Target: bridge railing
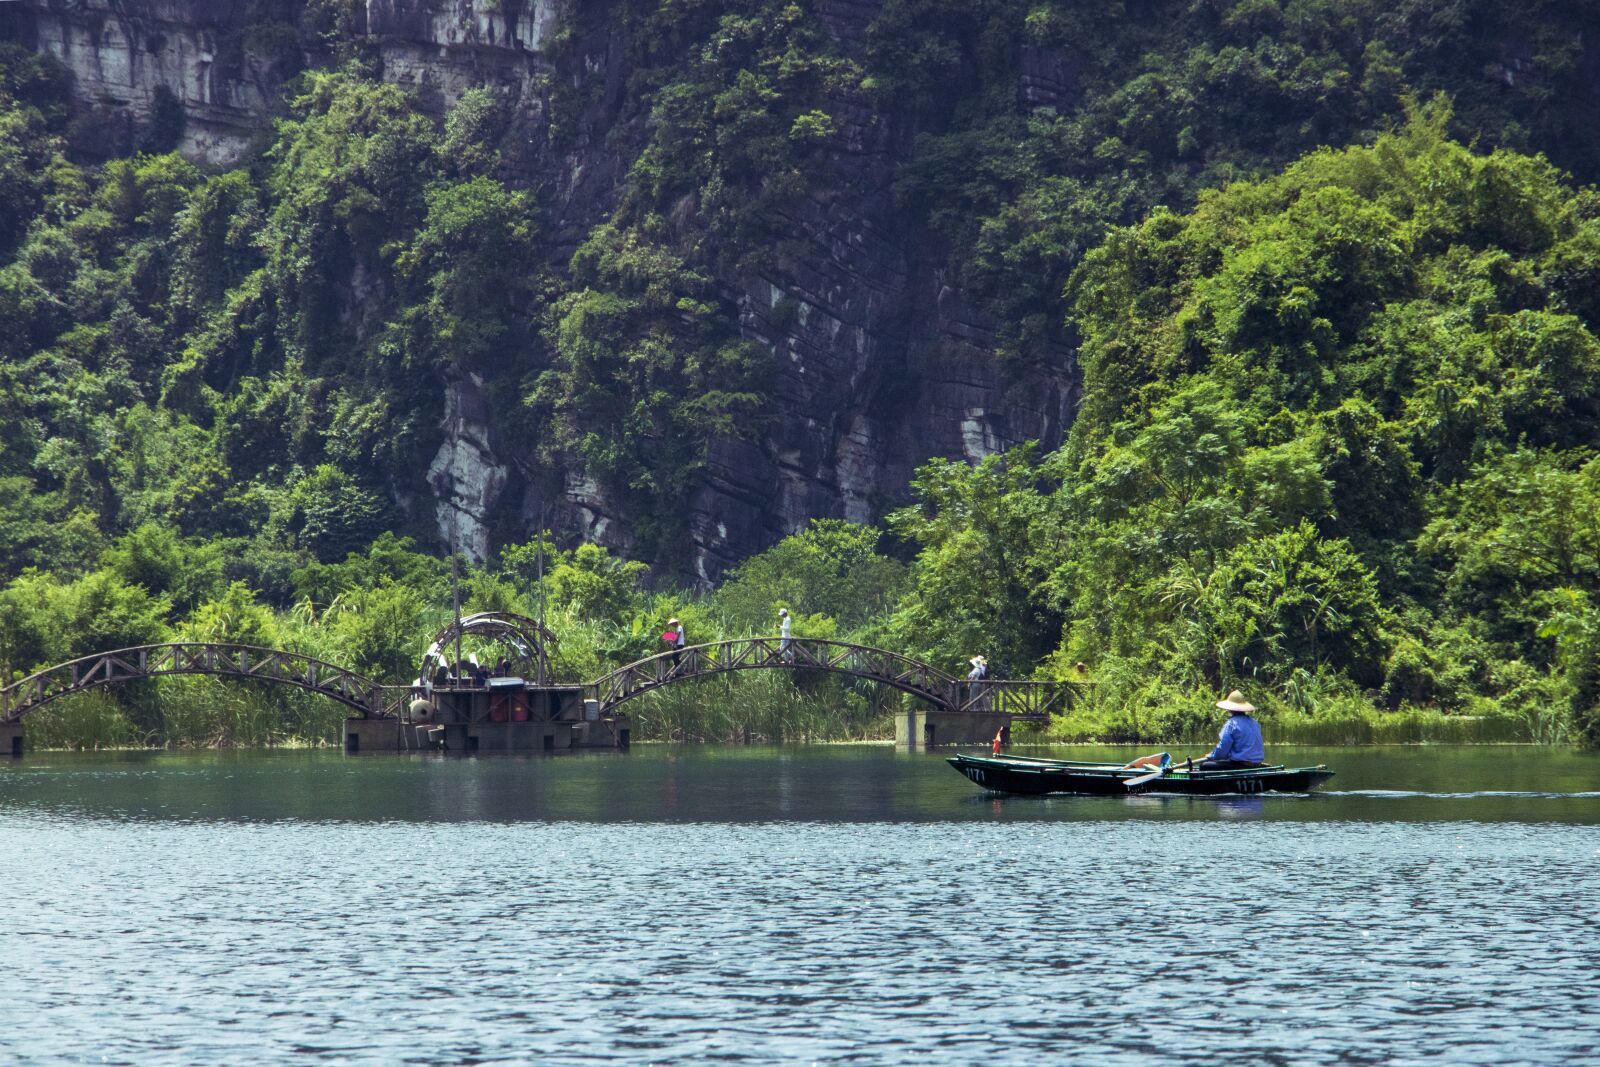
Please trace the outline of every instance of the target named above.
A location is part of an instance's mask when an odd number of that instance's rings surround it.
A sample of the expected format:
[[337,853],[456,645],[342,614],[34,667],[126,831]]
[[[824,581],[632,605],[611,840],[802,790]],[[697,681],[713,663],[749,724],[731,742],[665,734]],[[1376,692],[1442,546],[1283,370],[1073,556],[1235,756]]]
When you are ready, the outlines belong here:
[[1041,721],[1069,710],[1077,689],[1069,683],[1002,680],[968,681],[896,652],[842,642],[811,638],[754,637],[709,643],[661,653],[626,665],[588,685],[592,697],[608,709],[646,691],[684,679],[721,672],[763,668],[818,669],[853,675],[886,684],[917,696],[946,711],[1002,714],[1015,719]]
[[1066,713],[1077,696],[1076,689],[1070,683],[1006,680],[962,681],[955,709],[964,712],[1004,714],[1016,719],[1035,721],[1045,721],[1054,716]]
[[872,647],[814,638],[754,637],[715,642],[662,653],[625,665],[587,686],[603,707],[612,707],[641,692],[689,677],[751,669],[819,669],[877,680],[945,706],[951,706],[956,682],[952,676],[903,655]]
[[382,686],[354,672],[298,653],[243,645],[188,642],[174,642],[108,651],[55,665],[0,689],[0,721],[17,721],[27,712],[61,696],[143,678],[203,674],[282,683],[326,695],[366,714],[383,714]]

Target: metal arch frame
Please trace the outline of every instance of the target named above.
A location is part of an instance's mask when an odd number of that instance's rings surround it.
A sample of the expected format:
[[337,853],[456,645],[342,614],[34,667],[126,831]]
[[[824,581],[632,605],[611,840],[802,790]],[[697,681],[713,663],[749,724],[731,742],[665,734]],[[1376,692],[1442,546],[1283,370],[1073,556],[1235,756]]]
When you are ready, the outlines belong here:
[[63,696],[146,678],[189,675],[208,675],[286,684],[331,698],[360,712],[365,717],[385,717],[384,686],[350,670],[298,653],[239,644],[171,642],[113,650],[63,662],[0,688],[0,723],[17,723],[30,712]]
[[473,636],[490,638],[511,636],[530,646],[537,667],[542,670],[543,677],[550,678],[551,672],[547,645],[559,643],[553,631],[533,619],[508,612],[480,612],[463,617],[459,623],[452,621],[436,633],[430,642],[419,666],[418,679],[426,686],[430,681],[431,667],[434,660],[444,662],[443,653],[459,629],[462,636]]
[[625,665],[587,685],[604,712],[651,690],[685,679],[752,669],[819,669],[880,682],[928,701],[941,709],[953,710],[958,706],[959,680],[937,668],[888,650],[821,639],[791,638],[786,654],[781,637],[760,637],[719,641],[661,653]]

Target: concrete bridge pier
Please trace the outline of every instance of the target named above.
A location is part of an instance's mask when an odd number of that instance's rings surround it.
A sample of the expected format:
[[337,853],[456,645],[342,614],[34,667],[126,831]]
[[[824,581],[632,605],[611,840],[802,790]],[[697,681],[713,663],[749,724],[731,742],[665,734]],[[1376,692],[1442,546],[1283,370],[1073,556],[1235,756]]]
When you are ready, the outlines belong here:
[[347,754],[354,754],[374,752],[396,752],[402,748],[401,724],[398,719],[378,718],[358,718],[352,717],[345,720],[344,745]]
[[21,722],[15,723],[0,723],[0,758],[10,758],[21,757],[23,753],[23,727]]
[[980,746],[986,749],[991,745],[996,732],[1005,728],[1008,742],[1012,716],[1002,713],[963,711],[944,711],[917,705],[902,712],[895,718],[895,741],[897,746],[915,750],[944,746]]

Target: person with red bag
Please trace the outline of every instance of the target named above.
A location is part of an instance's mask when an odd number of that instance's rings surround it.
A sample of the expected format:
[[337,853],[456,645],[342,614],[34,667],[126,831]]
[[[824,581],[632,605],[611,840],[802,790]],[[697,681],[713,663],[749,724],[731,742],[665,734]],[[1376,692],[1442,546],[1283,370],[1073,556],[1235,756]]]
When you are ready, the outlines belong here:
[[682,651],[686,644],[686,637],[684,629],[679,619],[671,618],[668,622],[668,628],[661,636],[661,640],[666,643],[671,653],[669,673],[676,672],[680,664]]

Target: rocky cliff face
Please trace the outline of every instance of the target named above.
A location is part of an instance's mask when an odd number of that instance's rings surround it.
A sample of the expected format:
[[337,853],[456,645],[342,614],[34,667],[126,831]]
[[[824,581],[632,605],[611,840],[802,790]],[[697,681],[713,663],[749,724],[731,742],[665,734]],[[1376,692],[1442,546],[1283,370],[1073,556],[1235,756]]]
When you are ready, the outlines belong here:
[[273,107],[282,81],[297,65],[298,51],[274,46],[262,35],[250,40],[251,6],[243,0],[153,0],[134,4],[113,0],[40,0],[11,5],[2,13],[12,34],[57,59],[71,74],[83,118],[77,141],[107,155],[124,153],[136,146],[138,130],[149,127],[164,108],[178,107],[186,121],[178,147],[190,158],[224,164],[238,159]]
[[512,89],[535,86],[549,67],[538,61],[538,49],[556,24],[552,0],[460,0],[440,4],[421,0],[368,0],[364,5],[306,4],[295,0],[274,5],[254,0],[22,0],[0,14],[8,34],[57,59],[72,74],[76,98],[95,132],[81,137],[81,149],[117,155],[135,147],[139,128],[150,126],[168,100],[182,108],[183,129],[176,147],[191,159],[222,165],[236,161],[269,123],[284,82],[308,63],[328,58],[340,35],[363,38],[375,45],[389,79],[416,87],[440,109],[470,86],[490,82]]
[[[890,116],[844,115],[840,137],[811,196],[791,208],[792,250],[760,274],[726,270],[717,280],[744,336],[770,348],[776,369],[770,387],[777,416],[756,439],[714,443],[691,499],[690,544],[664,568],[703,581],[820,515],[870,522],[904,500],[913,469],[932,455],[973,460],[1029,439],[1059,443],[1076,404],[1071,353],[1060,350],[1050,367],[1008,371],[994,359],[991,330],[947,276],[944,250],[897,209],[890,189],[913,132]],[[184,120],[177,147],[191,157],[221,164],[240,158],[270,121],[281,86],[303,65],[325,60],[338,31],[360,39],[390,80],[416,87],[427,106],[442,111],[470,86],[496,85],[516,116],[503,145],[508,179],[538,186],[558,243],[551,265],[559,271],[575,240],[612,210],[629,140],[624,94],[628,73],[607,18],[586,9],[582,31],[559,70],[545,46],[563,24],[555,0],[367,0],[362,6],[282,1],[274,19],[262,20],[263,3],[241,0],[23,0],[0,14],[11,34],[60,59],[73,74],[77,98],[102,131],[101,147],[123,151],[178,103]],[[567,537],[586,536],[635,555],[630,521],[576,462],[552,471],[496,426],[482,394],[496,387],[493,368],[464,368],[445,385],[437,453],[417,488],[433,495],[440,536],[480,555],[490,547],[490,530],[527,533],[545,513]],[[579,136],[557,152],[549,147],[549,90],[555,77],[596,87]],[[1029,103],[1054,104],[1072,92],[1073,73],[1057,56],[1024,55],[1018,96]],[[878,6],[875,0],[822,0],[813,10],[846,52],[858,46]],[[337,8],[343,21],[330,28],[325,11]]]

